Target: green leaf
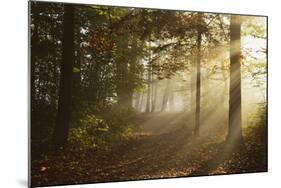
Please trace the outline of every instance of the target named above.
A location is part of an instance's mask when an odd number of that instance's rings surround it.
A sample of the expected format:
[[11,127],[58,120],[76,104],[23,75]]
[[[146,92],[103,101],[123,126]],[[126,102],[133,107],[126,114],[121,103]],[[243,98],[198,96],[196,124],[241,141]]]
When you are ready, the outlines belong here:
[[108,128],[99,128],[96,130],[103,132],[107,132],[108,130]]
[[75,73],[80,72],[80,69],[76,67],[73,67],[73,72]]

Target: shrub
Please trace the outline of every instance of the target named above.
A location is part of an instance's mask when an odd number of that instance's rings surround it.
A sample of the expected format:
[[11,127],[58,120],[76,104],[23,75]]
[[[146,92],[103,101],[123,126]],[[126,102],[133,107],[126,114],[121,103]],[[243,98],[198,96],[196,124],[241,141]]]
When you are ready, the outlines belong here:
[[91,149],[105,148],[106,149],[114,145],[127,138],[132,132],[134,128],[133,123],[134,111],[130,108],[126,108],[115,105],[110,107],[99,113],[99,115],[85,115],[80,121],[80,126],[76,128],[71,128],[69,134],[69,141],[70,145],[74,147],[85,148],[93,148]]

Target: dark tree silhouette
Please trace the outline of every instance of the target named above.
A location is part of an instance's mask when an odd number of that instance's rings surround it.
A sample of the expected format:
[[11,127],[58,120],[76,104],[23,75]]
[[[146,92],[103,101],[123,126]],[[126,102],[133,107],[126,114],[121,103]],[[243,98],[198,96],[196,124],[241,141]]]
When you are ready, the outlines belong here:
[[61,72],[59,92],[57,119],[56,124],[54,129],[53,142],[55,148],[59,148],[63,146],[67,143],[70,116],[71,98],[72,77],[74,57],[74,6],[70,4],[66,4],[64,8],[63,34],[62,47],[62,55]]
[[201,92],[201,72],[200,68],[201,60],[201,50],[202,34],[200,30],[201,29],[198,29],[197,38],[197,42],[196,40],[197,46],[197,53],[196,70],[196,105],[195,122],[194,134],[195,136],[199,136],[200,120],[200,110]]

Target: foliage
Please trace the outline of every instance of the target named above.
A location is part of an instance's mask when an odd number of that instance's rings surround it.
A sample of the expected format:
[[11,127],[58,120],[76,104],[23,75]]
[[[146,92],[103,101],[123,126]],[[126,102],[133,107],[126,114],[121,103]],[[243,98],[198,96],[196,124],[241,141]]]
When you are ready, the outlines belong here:
[[100,116],[96,115],[92,115],[86,114],[83,119],[80,120],[80,126],[70,129],[69,137],[70,147],[79,148],[90,148],[94,149],[111,147],[113,143],[117,143],[129,137],[127,136],[137,127],[133,127],[132,121],[134,116],[134,112],[132,109],[123,107],[122,109],[116,105],[107,108],[104,112],[102,112]]
[[263,17],[245,16],[243,18],[243,35],[250,35],[254,37],[263,39],[267,37],[266,24],[266,19]]

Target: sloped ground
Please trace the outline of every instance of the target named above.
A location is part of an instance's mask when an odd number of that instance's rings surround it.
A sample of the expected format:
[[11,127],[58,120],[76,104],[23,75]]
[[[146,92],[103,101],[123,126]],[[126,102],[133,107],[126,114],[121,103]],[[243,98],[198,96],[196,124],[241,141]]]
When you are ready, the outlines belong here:
[[96,182],[117,181],[142,179],[163,178],[185,176],[207,175],[235,173],[267,171],[267,149],[264,143],[264,140],[260,140],[259,135],[252,132],[245,135],[245,146],[234,152],[229,150],[228,146],[224,143],[223,136],[216,136],[192,138],[192,120],[188,118],[188,114],[178,113],[156,113],[152,114],[143,114],[138,117],[136,121],[140,124],[141,130],[133,135],[127,142],[110,151],[82,151],[78,153],[59,154],[40,160],[32,161],[32,186],[48,185],[70,184]]

